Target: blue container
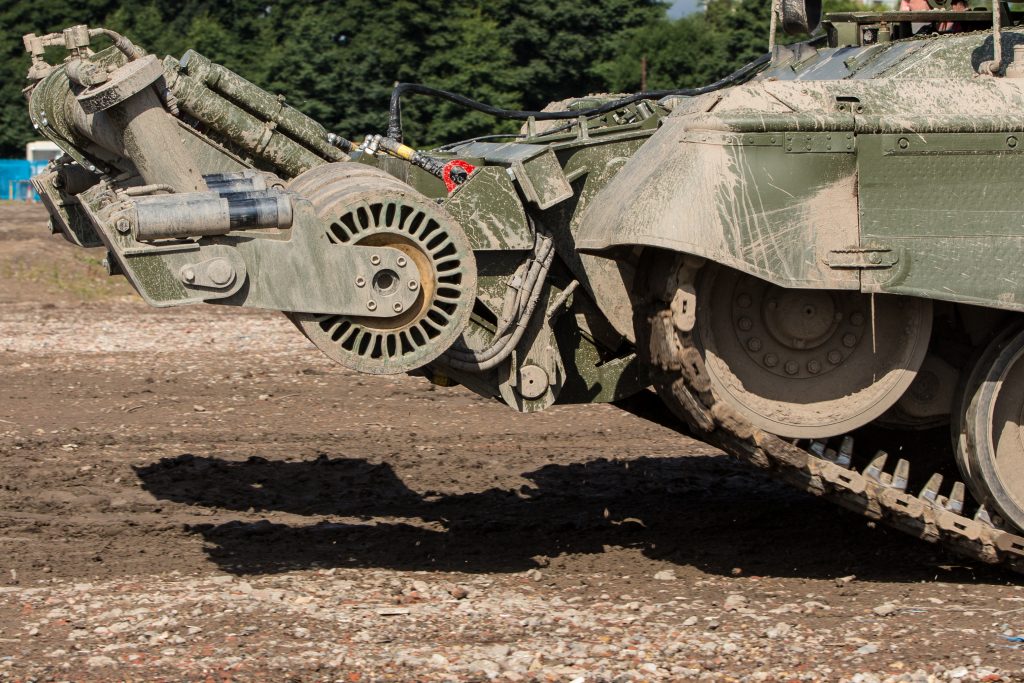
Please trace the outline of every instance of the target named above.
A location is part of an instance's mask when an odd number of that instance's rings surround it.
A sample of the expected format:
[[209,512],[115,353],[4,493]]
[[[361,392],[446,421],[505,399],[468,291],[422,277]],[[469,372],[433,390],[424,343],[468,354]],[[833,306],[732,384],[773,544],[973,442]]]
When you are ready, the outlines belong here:
[[46,167],[47,161],[38,161],[32,162],[22,159],[0,159],[0,200],[22,200],[37,199],[27,181]]

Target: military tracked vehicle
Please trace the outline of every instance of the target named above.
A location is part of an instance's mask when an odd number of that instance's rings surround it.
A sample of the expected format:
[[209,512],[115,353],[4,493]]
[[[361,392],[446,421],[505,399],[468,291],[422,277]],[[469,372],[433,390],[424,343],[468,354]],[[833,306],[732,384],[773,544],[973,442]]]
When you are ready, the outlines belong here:
[[[160,60],[113,31],[82,26],[24,38],[32,60],[27,91],[31,123],[66,153],[33,183],[52,216],[51,229],[81,247],[106,247],[109,273],[122,275],[154,307],[202,303],[282,311],[327,357],[369,374],[412,373],[437,383],[457,383],[527,413],[559,403],[620,402],[653,389],[689,432],[807,491],[982,561],[1024,568],[1024,192],[1024,27],[1006,2],[979,8],[932,0],[927,10],[852,12],[824,17],[814,1],[775,0],[768,53],[717,83],[694,89],[582,98],[542,112],[506,111],[421,85],[401,84],[394,89],[386,132],[331,131],[247,80],[194,51]],[[522,134],[489,136],[422,151],[402,138],[402,96],[436,97],[523,122]],[[915,434],[945,426],[952,434],[945,481],[911,446],[864,445],[861,433]],[[795,44],[774,41],[777,30],[811,37]]]

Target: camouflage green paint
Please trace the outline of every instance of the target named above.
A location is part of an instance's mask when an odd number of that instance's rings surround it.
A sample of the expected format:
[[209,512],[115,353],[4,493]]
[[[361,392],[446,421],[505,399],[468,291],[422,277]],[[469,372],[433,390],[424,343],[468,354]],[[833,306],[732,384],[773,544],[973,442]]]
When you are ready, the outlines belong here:
[[464,229],[474,251],[515,250],[529,250],[533,248],[534,238],[521,202],[505,169],[498,167],[482,167],[452,193],[444,205],[447,211]]

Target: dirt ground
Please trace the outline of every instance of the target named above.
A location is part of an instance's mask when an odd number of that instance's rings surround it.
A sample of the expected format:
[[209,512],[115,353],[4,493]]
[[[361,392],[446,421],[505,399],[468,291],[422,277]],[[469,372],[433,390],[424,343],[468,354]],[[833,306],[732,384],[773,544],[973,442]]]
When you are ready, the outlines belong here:
[[37,206],[0,203],[0,681],[249,681],[494,680],[507,681],[762,680],[1024,680],[1024,598],[1019,577],[966,562],[779,485],[680,434],[609,406],[561,406],[523,416],[460,388],[437,388],[416,377],[362,377],[321,357],[282,316],[213,307],[153,310],[138,301],[123,280],[104,276],[99,254],[77,250],[47,232],[44,212]]

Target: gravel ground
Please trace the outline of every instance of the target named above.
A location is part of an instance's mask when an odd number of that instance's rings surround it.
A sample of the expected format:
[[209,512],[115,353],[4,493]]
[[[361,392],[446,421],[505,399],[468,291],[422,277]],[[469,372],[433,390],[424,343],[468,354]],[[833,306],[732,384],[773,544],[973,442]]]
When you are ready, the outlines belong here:
[[669,681],[997,681],[1024,680],[1024,598],[1017,577],[965,562],[774,483],[693,440],[610,406],[561,406],[524,416],[458,388],[437,388],[413,377],[366,378],[329,363],[280,316],[204,307],[154,312],[133,299],[123,283],[102,277],[97,257],[46,236],[39,208],[0,204],[0,680],[21,681]]

